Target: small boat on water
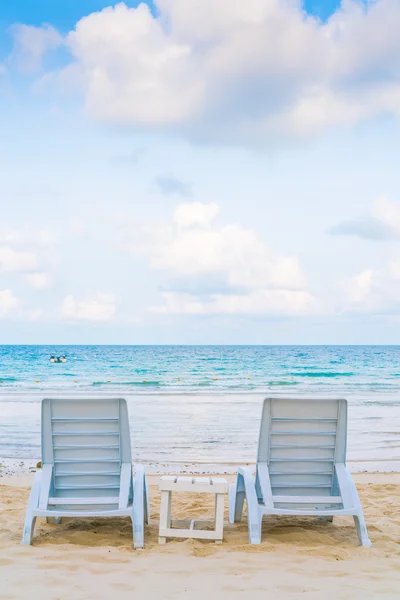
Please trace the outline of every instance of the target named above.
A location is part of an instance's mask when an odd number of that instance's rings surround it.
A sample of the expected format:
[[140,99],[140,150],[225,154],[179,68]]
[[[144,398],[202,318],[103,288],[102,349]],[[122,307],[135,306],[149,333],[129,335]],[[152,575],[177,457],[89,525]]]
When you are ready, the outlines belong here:
[[64,355],[57,357],[53,355],[50,358],[50,362],[53,363],[66,363],[67,361],[66,356]]

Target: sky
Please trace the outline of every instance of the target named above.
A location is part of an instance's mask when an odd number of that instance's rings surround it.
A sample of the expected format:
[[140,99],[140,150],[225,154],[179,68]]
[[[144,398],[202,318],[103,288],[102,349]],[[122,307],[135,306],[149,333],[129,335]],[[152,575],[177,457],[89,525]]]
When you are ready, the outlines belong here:
[[400,182],[397,171],[400,151],[400,0],[355,1],[289,0],[157,0],[150,4],[135,2],[111,4],[105,0],[4,1],[0,10],[0,344],[398,344],[400,332]]

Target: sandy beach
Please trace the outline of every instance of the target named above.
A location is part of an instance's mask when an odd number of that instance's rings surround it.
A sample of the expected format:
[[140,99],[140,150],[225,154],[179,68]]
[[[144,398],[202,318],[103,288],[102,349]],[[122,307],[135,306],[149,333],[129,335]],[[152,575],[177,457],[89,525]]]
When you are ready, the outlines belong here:
[[[145,550],[133,551],[130,520],[122,519],[65,519],[59,526],[47,524],[42,518],[37,522],[33,547],[19,546],[31,477],[2,477],[0,488],[0,560],[1,572],[0,599],[11,600],[29,597],[35,600],[79,600],[119,598],[132,598],[135,593],[150,599],[265,598],[267,592],[275,599],[303,598],[328,599],[380,598],[393,599],[400,597],[400,473],[357,473],[355,479],[363,505],[373,548],[359,548],[352,518],[336,518],[333,524],[312,519],[264,517],[262,545],[248,546],[246,516],[241,524],[229,525],[225,514],[225,538],[222,545],[194,540],[171,540],[164,546],[158,545],[158,516],[159,506],[158,477],[149,477],[152,515],[152,522],[145,531]],[[194,518],[212,514],[213,500],[207,496],[181,495],[174,498],[172,514]]]

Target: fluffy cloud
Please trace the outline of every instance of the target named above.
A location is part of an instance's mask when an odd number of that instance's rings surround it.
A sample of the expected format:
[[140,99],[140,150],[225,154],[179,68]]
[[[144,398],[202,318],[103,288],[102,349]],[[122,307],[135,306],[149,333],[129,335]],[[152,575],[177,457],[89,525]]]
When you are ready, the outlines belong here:
[[373,203],[370,215],[365,215],[353,220],[344,221],[336,226],[330,229],[330,233],[334,235],[353,235],[361,238],[385,241],[392,240],[400,240],[400,204],[392,202],[383,196],[376,199]]
[[15,296],[11,290],[7,289],[3,290],[0,290],[0,318],[10,318],[25,321],[36,321],[43,315],[43,309],[31,309],[26,307],[25,303]]
[[159,230],[154,244],[150,249],[151,255],[151,266],[167,272],[174,277],[217,277],[233,288],[251,289],[272,288],[301,289],[305,284],[304,278],[296,258],[280,256],[271,251],[253,229],[246,229],[238,224],[220,225],[213,223],[218,211],[218,205],[195,202],[178,206],[174,214],[172,224],[165,227],[164,235],[159,236]]
[[38,289],[43,289],[51,285],[51,278],[49,274],[44,272],[37,272],[26,275],[26,281],[32,286]]
[[113,294],[98,292],[94,297],[81,300],[77,300],[73,295],[68,295],[64,300],[61,307],[61,315],[65,320],[72,321],[106,322],[112,319],[116,310],[116,300]]
[[178,206],[174,211],[173,222],[180,228],[184,228],[194,226],[208,226],[215,218],[219,212],[219,206],[215,203],[209,203],[194,202],[190,203],[185,203]]
[[156,0],[157,11],[153,15],[147,5],[141,4],[136,8],[128,8],[122,3],[81,19],[65,41],[75,59],[71,68],[83,88],[87,111],[95,118],[119,124],[177,131],[186,136],[213,141],[253,143],[284,136],[301,136],[313,134],[328,126],[353,123],[379,114],[400,113],[400,5],[398,0],[376,0],[366,3],[355,0],[345,0],[326,24],[305,15],[298,0],[249,0],[242,2],[227,0]]
[[348,302],[345,311],[361,313],[365,312],[370,313],[397,314],[400,312],[400,262],[393,261],[388,267],[380,270],[367,268],[347,281],[347,298]]
[[51,266],[56,262],[56,258],[52,248],[56,241],[55,235],[50,231],[46,229],[39,229],[31,227],[14,228],[3,226],[0,229],[0,272],[7,273],[22,274],[25,281],[34,287],[41,289],[49,286],[51,282],[51,275],[39,269],[44,265]]
[[296,257],[282,256],[272,251],[259,237],[256,231],[244,228],[238,224],[221,225],[215,221],[220,207],[215,203],[205,204],[194,202],[180,205],[176,208],[171,222],[147,232],[150,238],[142,250],[148,257],[151,266],[165,275],[162,294],[164,305],[151,308],[157,313],[207,314],[215,313],[236,314],[255,313],[276,314],[304,314],[317,309],[317,301],[306,289],[305,278]]
[[7,316],[18,308],[20,303],[18,299],[14,295],[11,290],[8,289],[4,290],[0,290],[0,317],[3,318]]
[[46,24],[40,27],[30,26],[23,24],[17,24],[12,27],[11,32],[14,39],[14,48],[8,60],[11,63],[16,63],[19,69],[24,72],[35,72],[41,69],[43,57],[48,51],[53,50],[62,44],[63,39],[54,27]]
[[34,322],[37,321],[43,316],[44,312],[43,310],[39,308],[40,309],[27,309],[22,313],[23,319],[30,322]]
[[56,242],[56,238],[53,232],[47,229],[39,229],[31,227],[17,228],[19,229],[2,226],[0,229],[0,243],[18,246],[31,246],[44,247],[52,245]]
[[9,246],[0,246],[0,271],[7,272],[22,272],[31,271],[37,268],[38,262],[36,255],[32,252],[18,251]]
[[163,292],[162,296],[164,301],[163,305],[151,307],[151,311],[160,314],[210,315],[214,314],[225,315],[238,315],[267,314],[273,316],[297,316],[309,314],[319,310],[318,302],[308,291],[278,290],[258,290],[244,295],[236,294],[212,294],[204,301],[190,294]]

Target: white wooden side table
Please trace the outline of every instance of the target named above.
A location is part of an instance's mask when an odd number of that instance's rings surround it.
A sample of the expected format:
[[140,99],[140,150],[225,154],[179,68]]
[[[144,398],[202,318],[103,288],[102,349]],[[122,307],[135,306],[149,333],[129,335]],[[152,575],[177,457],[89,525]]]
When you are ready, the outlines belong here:
[[[214,540],[218,543],[223,541],[224,510],[224,500],[228,487],[226,479],[215,477],[190,477],[182,476],[178,477],[170,476],[163,476],[160,480],[159,487],[161,494],[161,499],[159,533],[159,543],[164,544],[169,537],[207,539]],[[214,521],[182,519],[176,520],[171,520],[171,504],[173,492],[185,492],[215,494],[215,517]],[[212,530],[202,528],[213,526]]]

